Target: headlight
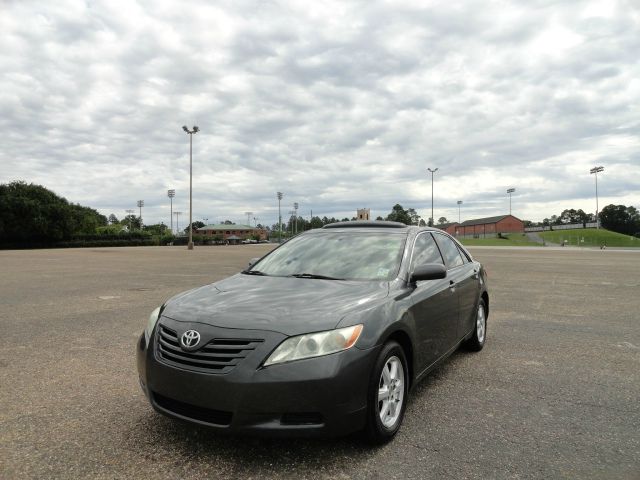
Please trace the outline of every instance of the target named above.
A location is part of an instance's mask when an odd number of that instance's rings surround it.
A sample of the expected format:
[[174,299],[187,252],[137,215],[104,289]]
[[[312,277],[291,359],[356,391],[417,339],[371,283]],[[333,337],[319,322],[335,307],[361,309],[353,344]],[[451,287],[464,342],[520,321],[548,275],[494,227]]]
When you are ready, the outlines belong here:
[[358,339],[364,326],[360,324],[344,328],[328,331],[291,337],[282,342],[267,359],[264,364],[265,366],[307,358],[321,356],[348,349],[354,345]]
[[162,307],[158,307],[150,314],[145,331],[145,337],[147,341],[148,341],[155,326],[159,317]]

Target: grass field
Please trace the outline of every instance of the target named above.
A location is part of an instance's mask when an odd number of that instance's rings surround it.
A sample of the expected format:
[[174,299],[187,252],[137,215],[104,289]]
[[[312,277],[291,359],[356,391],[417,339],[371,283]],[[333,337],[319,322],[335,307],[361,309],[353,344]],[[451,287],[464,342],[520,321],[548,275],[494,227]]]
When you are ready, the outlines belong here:
[[602,229],[576,229],[572,230],[559,230],[543,232],[538,233],[545,241],[561,244],[565,239],[568,245],[580,246],[597,247],[604,245],[611,247],[640,247],[640,239],[633,237]]
[[505,238],[497,238],[494,236],[486,238],[470,239],[460,239],[461,243],[466,246],[541,246],[541,244],[530,241],[524,234],[512,234]]

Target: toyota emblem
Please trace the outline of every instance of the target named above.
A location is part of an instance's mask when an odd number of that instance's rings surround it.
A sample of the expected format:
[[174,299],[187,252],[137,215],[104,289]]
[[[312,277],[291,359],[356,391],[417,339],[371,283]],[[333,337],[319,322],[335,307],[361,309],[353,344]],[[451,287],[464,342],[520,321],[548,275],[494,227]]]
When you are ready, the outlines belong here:
[[198,331],[192,330],[186,330],[181,337],[181,343],[183,347],[188,348],[192,348],[198,345],[200,341],[200,335]]

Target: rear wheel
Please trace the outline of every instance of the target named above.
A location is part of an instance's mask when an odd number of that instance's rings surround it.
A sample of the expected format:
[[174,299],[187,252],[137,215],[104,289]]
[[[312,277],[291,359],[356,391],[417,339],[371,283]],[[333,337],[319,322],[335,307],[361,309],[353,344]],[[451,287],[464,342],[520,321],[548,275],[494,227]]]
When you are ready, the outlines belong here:
[[478,305],[474,332],[471,338],[466,342],[466,346],[469,350],[476,351],[480,351],[484,346],[486,339],[487,323],[486,306],[484,300],[481,298]]
[[378,444],[386,442],[392,439],[400,428],[405,411],[408,392],[408,371],[406,358],[402,348],[396,341],[390,341],[384,345],[376,361],[370,382],[368,397],[368,405],[366,433],[367,437],[370,442]]

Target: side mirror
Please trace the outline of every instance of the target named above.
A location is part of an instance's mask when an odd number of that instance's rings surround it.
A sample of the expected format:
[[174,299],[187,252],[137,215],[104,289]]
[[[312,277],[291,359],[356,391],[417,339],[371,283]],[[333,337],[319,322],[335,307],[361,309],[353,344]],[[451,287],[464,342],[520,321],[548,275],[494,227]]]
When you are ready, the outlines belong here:
[[248,264],[247,270],[250,270],[252,266],[260,260],[260,257],[255,257],[250,260]]
[[414,283],[418,281],[441,279],[446,278],[447,273],[446,268],[443,264],[430,263],[417,266],[411,274],[410,277],[410,283]]

